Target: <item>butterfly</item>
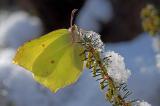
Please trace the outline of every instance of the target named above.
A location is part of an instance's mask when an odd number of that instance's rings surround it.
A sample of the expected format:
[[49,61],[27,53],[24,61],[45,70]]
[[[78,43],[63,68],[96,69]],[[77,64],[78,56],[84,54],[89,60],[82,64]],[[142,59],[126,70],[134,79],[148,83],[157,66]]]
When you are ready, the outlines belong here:
[[[45,35],[41,37],[27,42],[18,48],[17,52],[13,60],[13,63],[19,65],[33,73],[33,78],[38,82],[48,88],[53,92],[57,91],[61,88],[65,87],[77,81],[77,80],[80,76],[83,70],[83,62],[81,59],[80,53],[81,53],[83,49],[79,42],[80,38],[79,39],[78,29],[76,25],[72,25],[69,29],[62,29],[56,30]],[[72,15],[74,11],[73,10]]]

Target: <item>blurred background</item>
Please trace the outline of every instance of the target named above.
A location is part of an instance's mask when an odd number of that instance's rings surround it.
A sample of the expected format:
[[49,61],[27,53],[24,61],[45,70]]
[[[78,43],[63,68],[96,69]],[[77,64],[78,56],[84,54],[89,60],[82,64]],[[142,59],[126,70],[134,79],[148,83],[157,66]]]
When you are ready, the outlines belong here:
[[100,91],[98,83],[91,76],[89,70],[85,70],[78,82],[57,92],[56,94],[51,93],[50,91],[37,83],[33,79],[31,73],[18,66],[12,64],[12,59],[15,53],[17,48],[26,41],[36,38],[40,36],[56,29],[65,28],[69,28],[70,17],[71,11],[76,8],[79,12],[76,15],[75,23],[81,27],[87,30],[92,30],[97,32],[102,35],[102,39],[106,45],[106,51],[113,50],[121,54],[125,58],[126,66],[132,71],[132,75],[128,81],[128,85],[129,89],[133,92],[131,98],[137,99],[141,99],[149,102],[154,106],[160,106],[160,69],[156,68],[154,47],[152,45],[153,39],[142,31],[140,16],[140,11],[146,4],[151,3],[157,6],[160,5],[160,0],[0,0],[0,106],[111,106],[106,101],[104,97],[104,92]]

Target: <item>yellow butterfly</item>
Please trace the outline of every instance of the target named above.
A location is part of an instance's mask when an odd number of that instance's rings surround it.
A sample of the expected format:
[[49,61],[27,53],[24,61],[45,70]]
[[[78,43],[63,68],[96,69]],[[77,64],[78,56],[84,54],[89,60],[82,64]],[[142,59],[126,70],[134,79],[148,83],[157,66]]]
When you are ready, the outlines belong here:
[[17,52],[13,60],[13,63],[17,64],[32,72],[35,80],[39,82],[41,84],[48,88],[52,91],[55,92],[60,89],[73,83],[79,78],[83,69],[83,62],[81,59],[80,54],[82,51],[82,46],[74,41],[79,41],[79,38],[77,32],[77,28],[74,24],[70,29],[62,29],[54,31],[39,38],[28,42],[18,48]]

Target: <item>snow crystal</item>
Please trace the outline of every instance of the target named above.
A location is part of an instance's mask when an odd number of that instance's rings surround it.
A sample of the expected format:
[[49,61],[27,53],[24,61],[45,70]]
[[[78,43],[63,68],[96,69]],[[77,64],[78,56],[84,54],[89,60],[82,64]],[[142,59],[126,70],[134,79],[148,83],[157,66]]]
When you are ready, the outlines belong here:
[[151,104],[147,103],[149,102],[141,101],[137,101],[137,104],[134,106],[151,106]]
[[117,84],[121,84],[127,82],[127,80],[131,74],[130,70],[126,69],[124,61],[124,58],[120,55],[119,54],[112,51],[110,52],[106,52],[106,56],[108,60],[107,64],[108,64],[107,68],[108,74]]

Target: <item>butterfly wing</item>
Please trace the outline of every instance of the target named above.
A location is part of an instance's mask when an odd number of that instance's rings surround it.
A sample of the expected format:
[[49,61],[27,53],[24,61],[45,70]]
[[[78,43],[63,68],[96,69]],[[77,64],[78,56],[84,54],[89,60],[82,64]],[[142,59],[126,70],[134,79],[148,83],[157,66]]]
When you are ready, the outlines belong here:
[[51,90],[51,91],[56,92],[57,90],[73,83],[78,79],[81,73],[83,67],[83,63],[80,58],[79,54],[81,53],[81,49],[80,45],[76,43],[72,43],[71,38],[71,34],[68,30],[64,29],[60,30],[58,30],[48,34],[40,38],[27,43],[20,47],[14,59],[14,63],[15,63],[29,70],[33,73],[35,80],[42,84]]

